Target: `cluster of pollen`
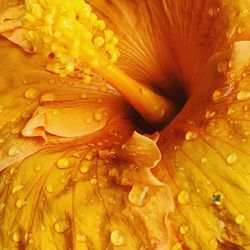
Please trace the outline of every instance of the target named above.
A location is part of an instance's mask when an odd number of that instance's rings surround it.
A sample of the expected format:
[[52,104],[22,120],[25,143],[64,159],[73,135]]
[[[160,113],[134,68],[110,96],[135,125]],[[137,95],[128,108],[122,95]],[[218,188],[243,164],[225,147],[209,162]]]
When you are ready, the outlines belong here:
[[47,70],[62,75],[60,76],[76,75],[82,77],[85,83],[89,83],[91,79],[90,73],[92,68],[104,66],[103,64],[114,64],[117,60],[119,56],[119,51],[117,47],[118,39],[112,30],[106,29],[106,25],[104,21],[100,19],[93,13],[90,5],[83,0],[66,0],[62,2],[61,0],[25,0],[25,7],[26,11],[23,20],[23,25],[25,29],[25,38],[33,45],[37,52],[41,52],[44,56],[48,58]]

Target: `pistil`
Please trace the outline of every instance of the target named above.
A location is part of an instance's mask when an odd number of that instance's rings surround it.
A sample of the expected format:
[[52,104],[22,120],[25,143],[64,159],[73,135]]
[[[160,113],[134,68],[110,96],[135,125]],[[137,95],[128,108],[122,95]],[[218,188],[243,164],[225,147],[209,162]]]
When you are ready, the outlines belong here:
[[91,6],[82,0],[65,0],[63,5],[60,0],[47,1],[41,0],[26,0],[25,5],[25,14],[23,20],[23,25],[25,29],[25,38],[33,45],[37,52],[42,54],[48,58],[47,70],[65,76],[77,76],[82,78],[85,83],[91,83],[91,70],[93,70],[104,78],[110,84],[119,91],[147,122],[154,124],[161,124],[170,120],[176,112],[173,103],[169,100],[159,95],[149,88],[133,79],[126,74],[115,65],[120,55],[117,45],[118,39],[112,30],[106,29],[106,23],[95,15],[92,11]]

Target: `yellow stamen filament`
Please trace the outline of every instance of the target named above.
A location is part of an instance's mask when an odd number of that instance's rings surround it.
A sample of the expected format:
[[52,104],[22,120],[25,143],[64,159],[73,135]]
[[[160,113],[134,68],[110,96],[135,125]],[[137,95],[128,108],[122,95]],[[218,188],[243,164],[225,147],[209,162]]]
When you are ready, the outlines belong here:
[[47,70],[61,75],[62,76],[75,75],[82,77],[84,83],[91,83],[91,68],[98,73],[108,82],[119,91],[146,120],[151,123],[161,123],[171,119],[175,112],[173,104],[169,101],[154,92],[142,84],[132,79],[114,65],[117,61],[119,57],[119,51],[117,47],[118,39],[112,30],[108,30],[104,21],[99,19],[92,11],[91,6],[82,0],[64,0],[63,5],[61,0],[26,0],[25,3],[26,12],[23,19],[23,23],[25,28],[25,38],[32,43],[36,50],[48,58]]

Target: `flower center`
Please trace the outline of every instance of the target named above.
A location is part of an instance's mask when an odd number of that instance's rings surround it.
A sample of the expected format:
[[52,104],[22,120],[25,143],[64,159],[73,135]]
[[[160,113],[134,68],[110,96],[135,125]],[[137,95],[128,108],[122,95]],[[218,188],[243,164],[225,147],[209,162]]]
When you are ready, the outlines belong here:
[[161,124],[170,121],[176,112],[176,108],[172,102],[166,98],[159,95],[144,85],[134,80],[118,68],[115,64],[119,58],[118,39],[112,30],[106,29],[106,25],[104,21],[99,19],[92,11],[91,6],[84,1],[80,0],[64,0],[63,6],[59,0],[26,0],[25,5],[25,14],[23,20],[25,31],[25,37],[34,47],[37,52],[43,54],[47,59],[47,70],[64,76],[75,76],[82,79],[86,83],[90,83],[92,72],[95,72],[100,75],[123,95],[128,101],[140,114],[145,120],[152,124]]

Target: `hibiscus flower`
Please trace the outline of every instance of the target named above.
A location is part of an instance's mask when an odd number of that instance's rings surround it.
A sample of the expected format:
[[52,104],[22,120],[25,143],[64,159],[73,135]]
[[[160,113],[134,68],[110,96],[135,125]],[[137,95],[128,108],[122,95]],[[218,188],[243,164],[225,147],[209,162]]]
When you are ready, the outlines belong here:
[[0,67],[0,249],[122,249],[126,250],[167,249],[176,250],[250,249],[250,105],[249,61],[250,57],[250,2],[246,0],[197,0],[181,1],[159,0],[155,1],[143,0],[136,1],[104,0],[83,1],[79,0],[0,0],[0,54],[2,59]]

